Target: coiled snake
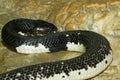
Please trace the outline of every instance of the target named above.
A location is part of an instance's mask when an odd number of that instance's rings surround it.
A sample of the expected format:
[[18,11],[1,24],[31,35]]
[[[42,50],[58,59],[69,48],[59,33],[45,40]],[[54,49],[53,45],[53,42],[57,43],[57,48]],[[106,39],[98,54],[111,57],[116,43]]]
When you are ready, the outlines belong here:
[[9,48],[19,53],[23,53],[30,54],[35,53],[50,52],[54,52],[64,50],[73,50],[78,51],[79,48],[82,44],[85,48],[85,53],[80,56],[66,60],[57,61],[55,62],[51,62],[39,64],[32,65],[20,68],[1,74],[0,75],[0,80],[76,80],[87,79],[93,77],[97,75],[106,69],[111,62],[112,60],[112,53],[110,45],[107,39],[101,35],[91,31],[81,30],[77,30],[60,32],[56,32],[57,30],[57,28],[52,24],[42,20],[22,19],[24,18],[20,19],[15,19],[11,21],[10,21],[6,24],[5,25],[2,30],[2,35],[3,43]]

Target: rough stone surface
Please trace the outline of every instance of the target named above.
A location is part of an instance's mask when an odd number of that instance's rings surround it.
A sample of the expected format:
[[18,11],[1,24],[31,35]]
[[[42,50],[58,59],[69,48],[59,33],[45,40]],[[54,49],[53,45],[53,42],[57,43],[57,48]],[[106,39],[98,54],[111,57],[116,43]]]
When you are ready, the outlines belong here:
[[[0,0],[0,31],[5,23],[12,19],[17,18],[25,18],[40,19],[48,21],[53,23],[58,27],[59,31],[68,30],[74,30],[78,29],[85,30],[89,30],[97,32],[105,36],[110,42],[113,52],[113,61],[111,65],[101,74],[89,80],[120,80],[120,57],[119,59],[120,53],[120,0]],[[50,61],[54,61],[63,59],[67,59],[71,57],[71,55],[73,55],[72,57],[80,54],[76,53],[74,55],[73,51],[72,54],[68,52],[60,52],[57,54],[50,54],[24,55],[18,54],[7,49],[2,43],[2,39],[0,39],[1,43],[0,41],[0,73],[23,66],[32,64],[46,62]]]

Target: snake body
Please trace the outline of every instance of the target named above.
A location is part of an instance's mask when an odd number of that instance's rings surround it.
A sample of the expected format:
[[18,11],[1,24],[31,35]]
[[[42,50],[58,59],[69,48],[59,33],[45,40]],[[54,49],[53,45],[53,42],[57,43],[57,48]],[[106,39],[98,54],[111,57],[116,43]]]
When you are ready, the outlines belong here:
[[[23,53],[31,54],[33,53],[52,52],[64,50],[76,50],[76,52],[82,44],[84,46],[86,51],[81,55],[67,60],[62,60],[54,62],[50,62],[46,63],[32,65],[20,68],[4,73],[0,74],[0,80],[76,80],[87,79],[93,77],[97,75],[106,69],[111,62],[112,60],[112,51],[109,43],[107,39],[103,36],[97,33],[91,31],[81,30],[66,31],[62,32],[54,32],[58,29],[55,29],[53,24],[41,20],[21,19],[16,19],[11,21],[6,24],[5,25],[2,30],[2,35],[3,43],[9,48],[16,51],[16,52]],[[50,30],[47,35],[41,36],[35,34],[31,35],[30,35],[34,30],[41,30],[46,32],[49,30]],[[23,33],[28,34],[26,35],[19,34],[20,30],[22,34]],[[45,30],[41,28],[39,29],[38,26],[41,27],[45,27]],[[46,26],[50,27],[50,29],[46,27]]]

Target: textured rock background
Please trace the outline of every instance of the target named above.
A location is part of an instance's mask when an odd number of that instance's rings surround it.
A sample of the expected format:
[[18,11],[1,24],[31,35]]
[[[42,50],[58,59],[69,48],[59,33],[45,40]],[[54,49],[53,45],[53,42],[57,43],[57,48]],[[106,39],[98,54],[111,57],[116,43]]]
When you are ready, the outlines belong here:
[[[112,49],[113,49],[113,60],[112,64],[108,67],[108,69],[104,71],[105,72],[96,77],[90,80],[120,80],[120,57],[119,59],[120,53],[120,0],[0,0],[0,30],[1,30],[4,24],[10,20],[16,18],[23,18],[40,19],[48,21],[54,23],[59,29],[59,31],[66,30],[80,29],[83,30],[83,29],[88,30],[94,31],[99,33],[103,35],[110,41]],[[77,53],[73,53],[69,52],[69,54],[65,52],[61,52],[57,54],[44,54],[30,55],[26,55],[16,54],[16,53],[9,50],[2,44],[2,40],[0,39],[1,40],[0,45],[0,73],[23,66],[31,64],[39,63],[64,59],[76,56],[79,54]]]

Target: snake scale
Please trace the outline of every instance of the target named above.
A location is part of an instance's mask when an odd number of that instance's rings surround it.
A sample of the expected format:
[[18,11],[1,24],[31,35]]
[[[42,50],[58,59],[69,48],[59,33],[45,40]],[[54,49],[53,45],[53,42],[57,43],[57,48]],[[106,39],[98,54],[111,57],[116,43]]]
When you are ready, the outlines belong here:
[[[76,80],[87,79],[95,76],[102,72],[108,67],[112,60],[112,51],[109,43],[107,39],[103,36],[97,33],[91,31],[83,30],[73,30],[69,31],[57,32],[57,28],[51,23],[41,20],[37,20],[27,19],[22,18],[20,19],[15,19],[10,21],[6,24],[4,26],[2,30],[2,35],[3,43],[9,48],[16,51],[16,52],[26,54],[38,53],[49,52],[54,52],[64,50],[62,51],[71,50],[78,51],[79,48],[82,44],[85,48],[85,52],[81,55],[70,59],[44,63],[27,66],[13,70],[10,71],[5,73],[0,74],[0,80]],[[43,35],[39,34],[41,33],[45,35]]]

